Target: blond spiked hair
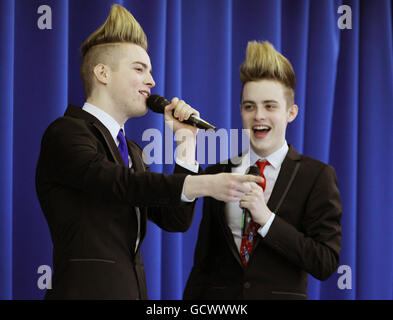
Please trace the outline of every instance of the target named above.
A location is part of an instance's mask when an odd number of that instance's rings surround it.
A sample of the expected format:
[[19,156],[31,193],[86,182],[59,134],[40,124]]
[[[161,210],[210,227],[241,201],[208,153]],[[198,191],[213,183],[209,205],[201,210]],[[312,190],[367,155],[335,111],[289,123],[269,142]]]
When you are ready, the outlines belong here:
[[276,80],[285,86],[285,95],[287,99],[288,107],[294,103],[294,91],[296,84],[296,77],[292,66],[288,59],[278,52],[270,42],[266,41],[262,42],[253,41],[248,43],[246,51],[246,58],[240,69],[240,80],[243,88],[245,84],[250,81],[255,81],[267,79],[270,80]]
[[81,73],[82,82],[85,90],[86,98],[91,95],[93,87],[93,69],[98,63],[102,63],[108,65],[115,70],[119,59],[119,55],[121,52],[119,44],[126,43],[130,43],[138,45],[147,51],[147,38],[142,28],[138,22],[128,10],[118,4],[114,4],[111,8],[110,12],[105,22],[84,41],[80,49],[82,54]]

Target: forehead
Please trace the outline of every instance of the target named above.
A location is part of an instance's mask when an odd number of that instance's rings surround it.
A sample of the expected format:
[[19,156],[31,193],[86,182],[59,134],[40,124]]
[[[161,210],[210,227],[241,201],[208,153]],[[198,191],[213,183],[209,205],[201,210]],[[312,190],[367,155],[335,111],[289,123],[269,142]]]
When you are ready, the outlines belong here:
[[283,85],[277,81],[273,80],[260,80],[258,81],[250,81],[245,84],[243,90],[242,100],[248,100],[256,102],[272,100],[278,101],[280,103],[285,103],[285,90]]
[[150,58],[145,49],[144,49],[138,45],[130,43],[122,43],[124,44],[120,44],[123,54],[123,61],[129,63],[140,62],[144,64],[149,68],[147,69],[151,69],[151,65]]

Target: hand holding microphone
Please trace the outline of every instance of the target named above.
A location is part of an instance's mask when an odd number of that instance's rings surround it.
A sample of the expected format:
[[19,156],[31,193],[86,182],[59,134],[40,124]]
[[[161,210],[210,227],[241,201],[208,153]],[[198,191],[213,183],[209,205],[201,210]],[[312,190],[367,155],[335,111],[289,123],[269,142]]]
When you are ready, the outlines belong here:
[[[251,217],[257,223],[262,226],[264,226],[273,214],[267,206],[264,195],[262,187],[256,184],[251,184],[251,191],[243,196],[239,204],[243,210],[242,215],[242,236],[246,234],[249,225],[249,221]],[[260,176],[260,169],[256,166],[250,166],[248,174]]]
[[[245,208],[243,208],[242,215],[242,227],[241,232],[242,230],[242,235],[243,237],[246,233],[249,226],[249,221],[251,217],[251,214],[249,210]],[[260,171],[258,167],[254,165],[255,166],[250,166],[246,173],[251,175],[260,176]]]
[[146,101],[148,108],[157,113],[165,113],[165,110],[172,111],[173,117],[177,120],[185,124],[188,124],[198,128],[207,130],[210,129],[216,130],[216,127],[203,120],[199,116],[199,112],[192,108],[183,101],[176,98],[172,99],[172,106],[167,109],[166,107],[171,104],[167,99],[161,96],[157,95],[151,95]]
[[198,128],[189,123],[189,119],[191,115],[199,116],[199,112],[194,109],[183,100],[180,100],[176,97],[172,99],[171,103],[165,106],[164,111],[164,119],[174,133],[182,140],[184,136],[190,136],[190,132],[195,138],[198,132]]

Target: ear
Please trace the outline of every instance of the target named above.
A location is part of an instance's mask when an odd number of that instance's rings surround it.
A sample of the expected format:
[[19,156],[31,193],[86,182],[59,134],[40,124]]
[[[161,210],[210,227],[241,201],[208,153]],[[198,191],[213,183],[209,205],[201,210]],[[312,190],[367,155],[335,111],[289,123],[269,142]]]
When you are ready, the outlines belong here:
[[110,75],[110,69],[105,65],[101,63],[99,63],[94,67],[93,72],[97,81],[103,84],[108,84]]
[[289,123],[293,121],[297,117],[298,113],[298,106],[295,104],[294,104],[290,107],[289,108],[287,112],[287,122]]

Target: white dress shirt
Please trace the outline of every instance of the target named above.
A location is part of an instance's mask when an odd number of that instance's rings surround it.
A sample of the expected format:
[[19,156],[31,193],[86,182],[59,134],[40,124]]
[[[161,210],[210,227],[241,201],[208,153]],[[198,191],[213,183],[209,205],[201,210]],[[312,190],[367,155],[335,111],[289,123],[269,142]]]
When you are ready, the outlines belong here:
[[[267,161],[271,164],[266,166],[263,173],[266,179],[266,186],[264,192],[264,196],[266,203],[268,202],[275,184],[281,168],[282,163],[284,160],[289,149],[287,142],[285,141],[284,145],[279,149],[265,158],[260,157],[250,148],[243,156],[239,166],[233,167],[232,172],[233,173],[245,174],[250,165],[254,165],[258,160]],[[226,203],[225,208],[226,221],[231,230],[236,244],[240,253],[241,240],[242,209],[239,206],[239,202],[232,202],[230,203]],[[258,233],[263,237],[265,237],[275,217],[274,212],[270,218],[264,226],[258,229]]]

